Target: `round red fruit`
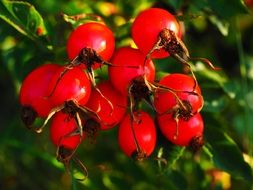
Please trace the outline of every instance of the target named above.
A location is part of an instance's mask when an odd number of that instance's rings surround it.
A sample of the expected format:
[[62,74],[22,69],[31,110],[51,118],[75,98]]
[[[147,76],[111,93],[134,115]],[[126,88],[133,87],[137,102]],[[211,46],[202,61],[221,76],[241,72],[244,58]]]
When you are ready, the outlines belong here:
[[[173,73],[175,74],[171,74],[167,75],[160,80],[159,84],[172,90],[172,92],[166,91],[168,90],[158,89],[156,92],[154,96],[154,104],[156,109],[159,114],[162,114],[172,110],[177,106],[179,105],[179,103],[175,95],[177,95],[177,96],[187,109],[186,111],[190,112],[190,114],[194,114],[199,112],[202,109],[203,105],[203,97],[202,97],[200,88],[198,84],[196,84],[193,78],[187,75],[178,73]],[[175,91],[175,94],[171,93]]]
[[126,97],[121,95],[118,91],[116,91],[109,81],[104,81],[101,83],[97,85],[99,86],[97,86],[101,93],[99,93],[95,88],[92,92],[89,100],[86,106],[97,113],[101,120],[100,122],[101,124],[101,129],[104,130],[109,129],[117,125],[120,121],[124,115],[126,110],[127,105],[127,101]]
[[[83,48],[91,48],[96,51],[96,53],[100,56],[105,60],[109,60],[111,57],[114,51],[115,45],[115,40],[112,31],[105,25],[100,23],[94,22],[89,22],[91,23],[86,23],[79,26],[71,33],[68,39],[67,44],[67,53],[70,60],[72,60],[79,55],[79,54]],[[94,69],[98,67],[100,65],[96,65]]]
[[76,122],[74,118],[69,116],[69,114],[66,114],[62,112],[58,112],[53,116],[50,129],[50,137],[53,144],[57,147],[65,147],[63,148],[72,150],[76,148],[84,138],[84,136],[82,137],[77,133],[78,134],[73,134],[76,133],[78,131],[78,127]]
[[79,67],[75,67],[66,71],[64,74],[64,72],[66,68],[64,67],[60,67],[55,73],[48,87],[48,94],[50,94],[49,99],[52,105],[57,106],[58,106],[62,105],[65,101],[72,100],[77,103],[81,105],[84,105],[88,100],[90,96],[91,90],[91,85],[86,73],[82,71]]
[[121,94],[126,95],[128,94],[128,88],[131,83],[131,82],[135,77],[144,75],[145,73],[147,81],[153,82],[155,78],[155,68],[153,63],[151,60],[147,60],[144,68],[144,65],[145,57],[140,51],[140,50],[129,47],[120,47],[114,54],[111,61],[113,65],[117,65],[115,66],[110,66],[108,72],[109,70],[109,76],[110,80],[113,85]]
[[174,118],[173,118],[172,114],[163,114],[165,115],[158,116],[158,124],[161,131],[164,136],[170,141],[174,144],[181,146],[189,146],[191,142],[194,138],[201,137],[203,136],[204,125],[203,120],[200,114],[198,113],[190,118],[189,120],[179,119],[178,124]]
[[[176,19],[172,14],[167,11],[163,9],[157,8],[151,8],[141,12],[135,19],[134,21],[131,29],[132,37],[138,48],[146,55],[147,55],[157,41],[160,33],[163,29],[168,29],[172,31],[180,38],[181,38],[181,31],[180,26]],[[169,55],[166,51],[162,50],[160,51],[156,51],[151,54],[152,59],[153,58],[163,58],[169,56]]]
[[52,77],[56,71],[60,66],[56,64],[44,64],[35,69],[30,73],[27,75],[23,82],[20,90],[19,99],[21,105],[22,105],[23,109],[30,109],[34,111],[38,117],[43,117],[41,118],[47,117],[48,114],[52,108],[52,106],[48,100],[48,95],[47,89]]
[[[129,114],[125,116],[121,122],[119,127],[118,138],[119,145],[123,152],[129,157],[138,155],[138,153],[144,154],[144,157],[151,155],[155,147],[156,141],[156,130],[153,119],[152,119],[148,113],[141,111],[140,112],[136,112],[134,113],[135,117],[138,121],[131,121],[131,117]],[[133,129],[135,133],[137,143],[136,141],[135,143],[133,132],[131,126],[132,124],[133,128]],[[138,144],[139,147],[141,152],[138,152],[136,144]]]

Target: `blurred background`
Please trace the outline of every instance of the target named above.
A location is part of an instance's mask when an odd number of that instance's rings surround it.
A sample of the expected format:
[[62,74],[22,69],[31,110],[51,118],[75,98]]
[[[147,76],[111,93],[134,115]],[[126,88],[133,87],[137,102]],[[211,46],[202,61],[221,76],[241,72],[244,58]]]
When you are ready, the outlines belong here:
[[[45,0],[30,0],[23,4],[17,4],[13,1],[2,0],[0,4],[0,137],[0,189],[53,189],[132,190],[162,190],[233,189],[247,190],[252,189],[253,145],[253,21],[253,5],[252,0],[245,2],[238,0],[162,0],[158,1],[152,0],[111,0],[106,1],[94,0],[63,0],[59,1]],[[70,15],[89,13],[101,16],[105,22],[115,34],[117,48],[126,45],[133,45],[130,34],[131,23],[139,12],[150,7],[158,7],[168,10],[180,20],[184,31],[183,39],[192,57],[206,57],[216,66],[222,67],[222,71],[212,71],[200,62],[193,63],[195,73],[200,84],[205,101],[205,105],[202,112],[205,124],[205,145],[199,154],[194,155],[186,148],[173,146],[159,134],[157,147],[151,158],[143,162],[138,163],[127,157],[120,151],[117,141],[117,128],[99,133],[95,143],[85,142],[79,147],[77,154],[89,171],[89,178],[84,181],[79,181],[75,178],[82,177],[81,173],[73,169],[71,175],[65,172],[64,166],[55,159],[55,147],[51,144],[48,133],[48,128],[41,134],[37,135],[25,128],[20,119],[20,106],[18,100],[20,86],[26,75],[39,65],[49,62],[64,64],[68,61],[66,53],[66,41],[69,34],[77,24],[67,17],[63,18],[63,14]],[[154,60],[158,71],[157,78],[165,73],[182,72],[182,66],[172,59],[168,58],[163,60]],[[160,156],[167,160],[168,166],[154,159]],[[96,73],[106,77],[106,69],[101,69]],[[34,24],[42,28],[41,32],[34,29]]]

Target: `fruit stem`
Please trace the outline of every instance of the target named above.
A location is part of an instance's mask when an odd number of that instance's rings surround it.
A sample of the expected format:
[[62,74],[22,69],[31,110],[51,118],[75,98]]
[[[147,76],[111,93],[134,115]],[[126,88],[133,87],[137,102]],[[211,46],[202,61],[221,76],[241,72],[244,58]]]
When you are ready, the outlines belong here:
[[135,113],[131,113],[130,116],[130,125],[132,132],[134,140],[134,143],[136,147],[136,154],[137,152],[136,158],[138,161],[143,159],[144,157],[145,159],[145,153],[142,151],[138,142],[134,128],[134,126],[133,122],[141,122],[139,121],[135,121],[135,116],[133,115],[137,113],[136,111]]

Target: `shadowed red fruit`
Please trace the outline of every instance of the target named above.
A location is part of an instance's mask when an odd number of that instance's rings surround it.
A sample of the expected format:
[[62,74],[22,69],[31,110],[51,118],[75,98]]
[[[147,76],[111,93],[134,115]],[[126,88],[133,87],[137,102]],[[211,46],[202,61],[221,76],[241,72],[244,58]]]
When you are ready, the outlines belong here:
[[[151,155],[155,147],[156,141],[156,130],[153,119],[150,117],[148,113],[141,111],[139,112],[135,112],[136,119],[140,120],[137,124],[137,122],[132,122],[133,126],[136,137],[137,142],[142,152],[147,156]],[[119,127],[118,138],[119,145],[121,149],[126,155],[130,157],[137,153],[136,145],[134,139],[133,133],[131,127],[131,118],[129,114],[125,116],[121,122]]]
[[[61,146],[67,149],[71,149],[72,150],[74,149],[80,144],[81,140],[81,138],[79,134],[72,135],[74,131],[75,133],[78,129],[77,124],[74,118],[69,116],[69,114],[66,114],[62,112],[58,112],[53,116],[50,129],[50,137],[52,142],[56,147],[60,147]],[[83,137],[82,139],[84,139],[84,135]]]
[[90,98],[86,106],[97,113],[101,120],[100,122],[101,124],[101,128],[102,130],[109,129],[117,125],[125,114],[127,105],[127,99],[126,97],[121,95],[118,91],[116,91],[109,81],[104,81],[101,83],[97,85],[98,89],[100,90],[104,97],[96,90],[94,89],[91,94]]

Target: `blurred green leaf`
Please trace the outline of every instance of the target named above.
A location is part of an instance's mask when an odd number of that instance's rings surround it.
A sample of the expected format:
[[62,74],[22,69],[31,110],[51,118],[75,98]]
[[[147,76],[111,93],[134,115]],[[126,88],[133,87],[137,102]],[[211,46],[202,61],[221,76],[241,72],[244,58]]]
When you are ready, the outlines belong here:
[[2,19],[12,26],[21,33],[31,39],[35,41],[40,41],[40,43],[46,44],[49,48],[49,45],[45,37],[47,34],[47,32],[43,19],[39,13],[35,8],[35,7],[27,2],[17,1],[12,1],[4,0],[0,2],[0,18]]
[[221,33],[222,35],[227,36],[229,32],[229,29],[230,23],[225,20],[220,19],[216,16],[215,15],[211,15],[208,17],[211,22],[216,26]]
[[[200,62],[197,62],[193,68],[194,71],[201,77],[209,80],[215,82],[215,83],[221,85],[219,86],[223,86],[226,81],[228,80],[227,78],[222,71],[218,70],[219,71],[215,71],[207,67],[204,63]],[[216,67],[217,67],[216,64],[217,63],[211,63]]]
[[229,81],[228,81],[224,83],[223,83],[222,87],[225,93],[232,99],[234,99],[241,91],[241,87],[239,81],[231,80]]
[[166,159],[166,163],[164,163],[163,159],[159,160],[158,158],[158,162],[160,168],[162,165],[162,163],[167,165],[166,166],[164,169],[164,173],[165,172],[172,169],[176,166],[177,161],[182,157],[185,150],[185,147],[182,147],[173,145],[169,145],[169,146],[162,148],[159,149],[158,156],[156,157],[160,158],[164,158]]
[[168,161],[169,168],[173,168],[174,167],[176,163],[180,158],[183,154],[185,150],[185,147],[175,146],[173,146],[170,150],[169,157],[167,161]]
[[225,96],[221,96],[211,100],[207,100],[205,99],[203,110],[203,111],[217,113],[217,112],[221,112],[224,108],[225,107],[227,98]]
[[235,142],[224,132],[223,132],[215,127],[213,127],[209,125],[207,125],[205,131],[205,135],[207,139],[208,144],[210,145],[209,148],[213,156],[213,161],[217,167],[229,173],[235,177],[244,178],[242,179],[248,180],[252,180],[252,172],[250,166],[245,162],[241,152]]
[[244,4],[243,4],[242,0],[228,0],[230,1],[224,0],[207,0],[209,5],[213,12],[217,14],[220,18],[229,19],[232,17],[233,17],[240,14],[244,14],[248,13],[248,11]]

